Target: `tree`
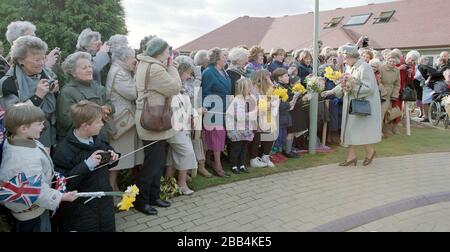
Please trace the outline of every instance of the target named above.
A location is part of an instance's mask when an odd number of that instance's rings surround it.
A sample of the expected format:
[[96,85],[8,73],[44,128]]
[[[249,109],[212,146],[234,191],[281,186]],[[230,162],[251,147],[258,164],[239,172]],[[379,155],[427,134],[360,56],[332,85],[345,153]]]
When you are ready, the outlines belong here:
[[93,30],[101,33],[103,41],[108,39],[115,34],[128,34],[125,22],[125,13],[120,0],[0,0],[0,40],[4,42],[5,46],[5,52],[9,50],[10,46],[5,37],[7,25],[13,21],[29,21],[36,25],[37,29],[36,35],[48,43],[50,51],[56,47],[60,47],[64,57],[73,52],[74,52],[78,37],[82,30],[89,27]]

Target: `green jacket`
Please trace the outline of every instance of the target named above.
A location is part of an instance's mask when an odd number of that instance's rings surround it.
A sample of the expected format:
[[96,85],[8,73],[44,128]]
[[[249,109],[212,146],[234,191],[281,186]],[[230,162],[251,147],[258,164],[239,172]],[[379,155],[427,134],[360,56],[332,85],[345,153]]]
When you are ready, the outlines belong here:
[[[94,82],[89,85],[83,84],[75,80],[72,80],[64,86],[60,94],[57,99],[57,134],[59,139],[62,139],[72,127],[72,121],[70,117],[70,110],[71,106],[83,100],[91,101],[101,106],[108,105],[112,108],[112,114],[114,114],[114,107],[106,97],[106,88]],[[105,134],[107,130],[105,126],[101,131]]]

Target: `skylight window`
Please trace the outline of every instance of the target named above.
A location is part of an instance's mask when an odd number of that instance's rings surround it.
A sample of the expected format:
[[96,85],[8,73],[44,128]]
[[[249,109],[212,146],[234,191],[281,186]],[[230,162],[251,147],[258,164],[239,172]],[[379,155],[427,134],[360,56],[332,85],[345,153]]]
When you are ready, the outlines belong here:
[[366,23],[371,16],[373,14],[371,13],[367,14],[357,15],[351,17],[345,25],[345,26],[362,25]]
[[373,23],[375,24],[380,23],[388,23],[392,17],[395,13],[395,9],[394,11],[389,11],[381,12],[380,16],[374,19],[377,20]]
[[325,25],[324,29],[330,28],[334,28],[335,27],[342,21],[344,17],[343,16],[341,17],[337,17],[333,18],[330,22],[325,23]]

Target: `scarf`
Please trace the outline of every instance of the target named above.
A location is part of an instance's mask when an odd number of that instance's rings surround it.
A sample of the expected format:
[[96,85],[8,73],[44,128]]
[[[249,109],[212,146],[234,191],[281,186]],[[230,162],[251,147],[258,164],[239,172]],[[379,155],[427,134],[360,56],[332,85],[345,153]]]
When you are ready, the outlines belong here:
[[[7,75],[12,76],[14,75],[14,71],[16,71],[15,76],[18,82],[18,86],[19,102],[24,102],[30,99],[35,94],[37,85],[41,79],[35,77],[31,77],[25,74],[20,67],[14,66],[9,70]],[[54,93],[48,93],[44,98],[42,103],[40,107],[43,111],[43,112],[47,114],[51,114],[56,112],[56,99]],[[47,69],[43,69],[39,75],[47,77],[49,81],[53,80],[52,76],[53,76],[51,72]]]
[[228,68],[228,70],[235,72],[241,75],[241,76],[245,76],[246,75],[246,71],[244,67],[237,65],[231,64]]

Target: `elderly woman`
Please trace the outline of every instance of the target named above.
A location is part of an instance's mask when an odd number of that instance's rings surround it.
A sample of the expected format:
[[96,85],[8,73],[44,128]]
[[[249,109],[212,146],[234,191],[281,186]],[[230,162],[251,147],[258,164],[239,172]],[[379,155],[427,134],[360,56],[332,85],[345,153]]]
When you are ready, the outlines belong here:
[[56,144],[56,131],[55,127],[56,119],[55,115],[56,109],[56,102],[55,93],[59,92],[59,85],[55,75],[51,70],[45,68],[45,54],[47,50],[47,44],[39,38],[31,36],[24,36],[14,41],[11,51],[11,55],[13,62],[13,66],[0,81],[0,89],[2,93],[2,105],[7,108],[17,103],[21,103],[25,102],[30,103],[42,109],[45,114],[45,130],[43,131],[39,140],[48,148]]
[[[137,92],[136,85],[133,76],[136,71],[137,63],[135,56],[135,52],[132,48],[126,47],[115,48],[112,57],[112,64],[107,79],[106,89],[107,99],[110,100],[115,109],[111,122],[113,130],[110,136],[110,145],[119,153],[125,154],[130,153],[139,148],[137,133],[135,125],[135,119]],[[138,152],[121,161],[117,167],[110,172],[110,183],[114,190],[118,191],[117,180],[118,170],[133,168],[137,165],[142,164],[144,158],[139,155],[142,152]]]
[[208,56],[208,51],[206,50],[200,50],[195,54],[194,61],[194,65],[196,66],[200,66],[201,68],[201,72],[203,73],[206,69],[208,66],[209,61]]
[[[380,96],[377,83],[372,68],[360,58],[357,47],[353,45],[344,45],[339,50],[344,56],[347,67],[346,73],[357,79],[358,84],[352,87],[351,91],[345,91],[344,86],[338,85],[334,90],[322,92],[322,96],[336,95],[344,98],[342,126],[341,138],[343,146],[348,146],[347,160],[339,165],[341,166],[357,165],[357,156],[355,146],[363,145],[366,153],[366,157],[362,165],[367,166],[371,164],[376,154],[376,150],[370,145],[381,142],[381,113]],[[371,114],[367,116],[363,116],[351,114],[350,108],[352,99],[362,98],[369,102],[371,109]]]
[[116,35],[111,36],[107,43],[110,47],[110,53],[112,54],[118,52],[118,50],[122,50],[124,47],[128,47],[129,41],[128,43],[128,39],[126,35],[116,34]]
[[[374,59],[369,62],[370,67],[371,66],[376,78],[378,86],[380,92],[381,106],[381,111],[382,119],[381,123],[383,128],[384,122],[384,116],[389,108],[390,106],[390,98],[386,89],[383,84],[380,70],[383,66],[382,62],[377,59]],[[383,135],[383,137],[387,137],[385,136]]]
[[254,46],[250,48],[248,58],[249,62],[245,68],[246,70],[246,77],[251,79],[255,73],[256,71],[264,69],[264,49],[263,49],[259,46]]
[[[383,104],[381,114],[383,121],[386,115],[387,110],[392,106],[393,106],[398,99],[400,94],[400,70],[395,67],[400,61],[400,55],[395,52],[391,52],[386,56],[387,64],[383,65],[380,69],[381,77],[381,81],[382,82],[387,94],[386,94],[385,98],[389,104]],[[383,126],[383,132],[385,136],[386,136],[395,132],[394,126],[395,124],[388,122],[388,124]]]
[[368,49],[365,49],[363,50],[361,55],[364,60],[365,60],[365,62],[369,64],[372,59],[374,59],[374,56],[372,51]]
[[433,93],[434,95],[433,85],[431,82],[431,75],[437,73],[437,70],[429,66],[429,58],[423,55],[419,60],[419,65],[418,65],[415,77],[416,80],[419,81],[422,88],[422,102],[424,114],[424,118],[423,122],[429,122],[428,114],[429,106],[433,100]]
[[[202,113],[202,105],[200,89],[202,80],[201,66],[195,66],[193,61],[190,57],[184,56],[180,56],[175,59],[175,61],[179,67],[178,67],[182,81],[182,88],[181,93],[189,97],[192,108],[198,111],[198,114]],[[198,164],[197,172],[206,177],[212,177],[212,176],[205,167],[205,155],[204,150],[203,141],[201,137],[201,131],[202,125],[201,118],[197,117],[194,122],[195,127],[192,131],[192,143]],[[192,74],[187,76],[188,70],[181,68],[181,64],[190,65],[192,70]],[[196,176],[195,170],[193,170],[193,176]]]
[[92,65],[94,77],[94,80],[101,85],[105,86],[106,79],[102,76],[105,69],[111,60],[109,55],[110,47],[107,43],[103,44],[101,40],[101,33],[93,31],[89,28],[84,29],[78,37],[76,48],[78,52],[85,52],[89,53],[92,57]]
[[173,128],[161,131],[147,130],[143,128],[140,122],[144,107],[144,101],[146,98],[149,106],[163,106],[167,99],[171,99],[180,93],[181,89],[181,81],[177,69],[173,64],[173,60],[169,52],[169,45],[165,40],[155,37],[148,42],[147,47],[144,53],[137,56],[140,61],[136,74],[136,79],[138,94],[136,116],[136,125],[139,137],[143,142],[144,146],[151,145],[144,150],[144,161],[143,168],[137,182],[140,192],[136,202],[136,210],[148,215],[157,215],[157,210],[151,206],[168,207],[172,204],[160,199],[160,182],[166,163],[166,154],[167,140],[176,135],[177,131]]
[[203,72],[202,79],[202,92],[203,104],[209,112],[206,116],[204,123],[205,128],[203,137],[207,153],[205,162],[210,163],[211,152],[214,154],[214,167],[216,174],[220,177],[228,177],[228,176],[223,169],[221,162],[221,154],[224,150],[226,137],[224,114],[226,112],[227,96],[232,95],[232,90],[231,79],[225,70],[226,58],[221,49],[217,48],[214,48],[209,51],[209,67]]
[[[35,34],[36,30],[36,26],[33,24],[27,21],[17,21],[10,23],[7,28],[6,37],[9,43],[12,45],[15,40],[22,36],[36,36]],[[59,48],[55,48],[48,54],[45,60],[45,66],[50,69],[55,65],[59,58],[61,53]]]
[[[182,89],[181,93],[174,97],[172,101],[172,106],[174,113],[174,118],[178,119],[174,122],[178,122],[172,126],[179,132],[175,136],[167,140],[169,147],[167,158],[167,164],[166,177],[173,177],[175,174],[175,168],[178,172],[178,177],[177,182],[181,192],[184,195],[189,195],[195,192],[189,188],[187,184],[188,170],[197,169],[197,161],[193,146],[191,139],[191,129],[192,115],[196,114],[193,110],[190,100],[191,100],[190,96]],[[183,63],[183,62],[178,65],[178,69],[181,80],[184,81],[190,79],[193,73],[193,65],[189,63]]]
[[[93,77],[92,60],[90,54],[83,52],[77,52],[68,56],[62,65],[62,68],[65,74],[69,77],[70,81],[65,85],[57,99],[57,121],[58,137],[62,139],[72,127],[72,121],[70,117],[70,110],[71,106],[83,100],[90,101],[102,106],[105,121],[110,115],[114,113],[114,108],[107,99],[106,94],[106,89],[94,81]],[[106,134],[108,130],[106,126],[101,130],[102,134]]]
[[241,78],[245,78],[246,74],[245,66],[247,65],[248,61],[249,51],[243,48],[234,48],[230,51],[229,56],[230,62],[231,62],[227,70],[227,72],[231,80],[232,86],[232,90],[231,95],[235,95],[236,86],[236,82]]

